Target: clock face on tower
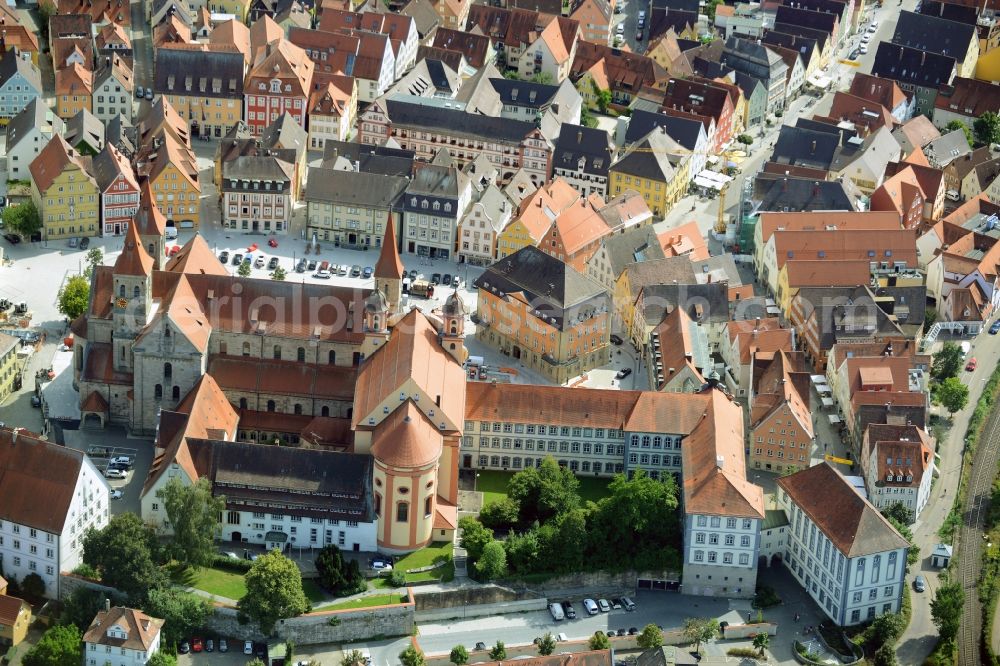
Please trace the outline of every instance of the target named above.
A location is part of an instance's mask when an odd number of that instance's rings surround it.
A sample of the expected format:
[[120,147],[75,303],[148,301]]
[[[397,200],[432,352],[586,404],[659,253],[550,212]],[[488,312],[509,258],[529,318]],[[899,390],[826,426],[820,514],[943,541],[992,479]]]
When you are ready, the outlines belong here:
[[116,304],[118,308],[126,308],[128,304],[128,299],[124,297],[119,297],[117,300]]

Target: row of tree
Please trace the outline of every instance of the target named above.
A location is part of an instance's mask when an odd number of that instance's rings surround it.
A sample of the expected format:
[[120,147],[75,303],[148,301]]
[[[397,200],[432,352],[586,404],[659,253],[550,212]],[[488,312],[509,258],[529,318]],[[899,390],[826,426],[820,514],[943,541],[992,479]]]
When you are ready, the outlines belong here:
[[[462,544],[481,579],[497,579],[509,574],[560,573],[599,569],[620,569],[624,566],[640,569],[677,567],[679,563],[680,520],[678,514],[678,490],[674,478],[653,479],[639,469],[630,479],[618,474],[608,486],[608,495],[597,502],[583,502],[579,494],[579,481],[570,470],[560,467],[552,457],[547,457],[540,466],[519,472],[509,480],[507,496],[484,507],[478,519],[466,517],[461,520]],[[495,539],[495,534],[503,534],[503,541]]]
[[969,388],[958,378],[965,361],[965,354],[959,346],[952,342],[948,342],[932,356],[931,379],[931,394],[934,402],[943,406],[952,414],[964,408],[968,402],[969,394]]

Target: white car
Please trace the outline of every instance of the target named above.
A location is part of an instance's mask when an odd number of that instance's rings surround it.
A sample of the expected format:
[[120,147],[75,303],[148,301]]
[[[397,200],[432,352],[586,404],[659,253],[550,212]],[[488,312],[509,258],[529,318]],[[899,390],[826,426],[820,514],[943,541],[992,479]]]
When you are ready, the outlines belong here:
[[621,35],[623,35],[625,27],[624,22],[617,24],[616,30],[616,34]]
[[868,52],[868,46],[865,44],[861,44],[859,48],[859,52],[862,54],[867,54]]
[[112,465],[120,464],[125,465],[130,465],[131,461],[130,457],[126,456],[118,456],[110,459],[109,464]]
[[123,479],[127,478],[127,474],[124,470],[116,469],[108,469],[105,473],[106,478],[113,479]]
[[876,32],[878,27],[878,23],[877,21],[873,21],[868,28],[868,32],[872,33]]
[[121,499],[123,497],[123,493],[121,489],[116,489],[111,491],[110,495],[110,499],[115,500]]
[[871,36],[870,34],[866,34],[862,36],[861,41],[862,43],[866,44],[870,42],[871,40]]
[[246,655],[253,655],[253,642],[248,640],[244,642],[244,646],[243,653]]

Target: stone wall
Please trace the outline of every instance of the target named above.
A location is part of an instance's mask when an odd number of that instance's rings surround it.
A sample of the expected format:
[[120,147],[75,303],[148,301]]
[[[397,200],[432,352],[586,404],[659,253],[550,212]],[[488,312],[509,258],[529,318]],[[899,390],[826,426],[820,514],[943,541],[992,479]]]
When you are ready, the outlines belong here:
[[766,633],[770,636],[775,636],[777,633],[777,624],[765,622],[763,623],[758,623],[739,625],[734,625],[730,624],[725,627],[723,633],[723,638],[728,639],[736,639],[752,637],[759,633]]
[[636,571],[614,572],[599,571],[597,572],[585,572],[555,576],[539,583],[512,580],[506,582],[514,591],[531,592],[539,596],[551,597],[556,596],[592,596],[627,596],[635,593],[638,579],[667,580],[679,580],[679,574],[667,571]]
[[115,588],[103,584],[98,581],[82,577],[72,573],[64,572],[60,573],[59,598],[64,601],[77,589],[82,587],[97,590],[102,592],[110,598],[122,598],[126,597]]
[[[351,610],[319,612],[279,621],[275,628],[274,635],[275,640],[290,640],[299,645],[311,645],[323,643],[348,643],[376,638],[410,635],[414,629],[414,603],[408,603]],[[228,607],[216,607],[206,624],[208,629],[218,634],[240,640],[260,640],[260,631],[255,623],[240,624],[235,609]]]
[[540,598],[540,596],[527,591],[518,591],[495,585],[474,585],[441,591],[420,592],[414,599],[416,612],[420,613],[427,611],[465,606],[470,606],[505,603]]
[[548,606],[548,601],[543,598],[535,598],[516,601],[488,604],[465,605],[421,611],[416,614],[416,622],[437,622],[445,620],[460,619],[545,610]]

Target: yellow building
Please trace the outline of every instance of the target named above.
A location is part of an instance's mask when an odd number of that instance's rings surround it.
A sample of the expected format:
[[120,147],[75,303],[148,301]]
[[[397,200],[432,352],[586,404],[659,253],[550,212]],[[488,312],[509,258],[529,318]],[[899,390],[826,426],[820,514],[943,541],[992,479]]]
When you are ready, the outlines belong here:
[[197,164],[193,152],[168,132],[164,132],[155,158],[148,166],[148,179],[158,206],[168,221],[173,221],[178,228],[198,228],[200,221],[200,203],[201,189]]
[[154,93],[166,97],[175,111],[190,124],[191,135],[222,137],[243,117],[243,85],[245,62],[243,53],[227,44],[172,44],[156,49],[156,77],[154,81]]
[[666,213],[685,193],[690,179],[690,151],[676,142],[661,128],[657,128],[641,140],[610,167],[608,193],[609,197],[617,196],[630,189],[639,193],[655,216],[662,218]]
[[4,334],[0,334],[0,405],[8,398],[19,384],[16,382],[20,371],[17,353],[20,347],[18,338]]
[[526,247],[512,256],[499,260],[485,271],[475,283],[479,290],[477,339],[512,358],[512,363],[522,363],[560,385],[592,369],[610,362],[610,316],[607,291],[602,285],[535,247]]
[[1000,82],[1000,48],[996,48],[980,55],[977,62],[975,77],[980,80],[991,82]]
[[[497,236],[497,259],[513,255],[524,247],[537,246],[548,231],[556,217],[564,210],[579,200],[580,193],[561,177],[557,178],[539,188],[530,196],[522,201],[515,218]],[[555,214],[550,219],[549,213]]]
[[90,170],[90,160],[81,156],[76,150],[69,146],[62,136],[57,134],[48,143],[32,162],[29,168],[32,181],[32,198],[41,216],[43,240],[51,240],[75,237],[100,236],[100,189]]
[[[18,646],[24,639],[32,620],[31,606],[24,600],[0,592],[0,646]],[[0,577],[0,590],[6,590],[7,584],[4,579]]]
[[230,14],[234,16],[241,22],[245,23],[250,4],[249,0],[212,0],[208,4],[209,10],[214,14]]

